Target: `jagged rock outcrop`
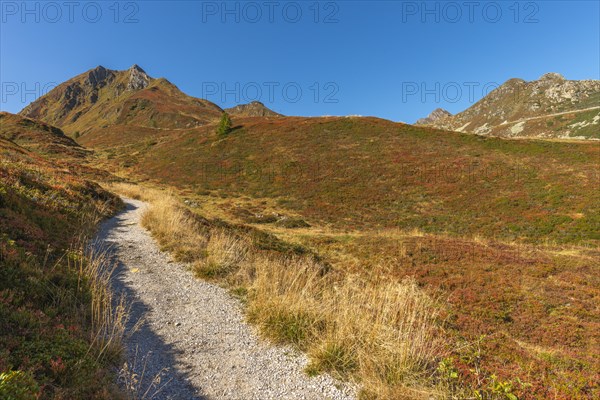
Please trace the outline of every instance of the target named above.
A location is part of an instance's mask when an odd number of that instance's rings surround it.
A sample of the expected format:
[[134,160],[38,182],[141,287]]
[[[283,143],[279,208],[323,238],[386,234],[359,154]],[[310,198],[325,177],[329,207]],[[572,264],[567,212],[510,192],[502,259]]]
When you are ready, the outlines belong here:
[[147,75],[145,71],[136,64],[134,64],[129,70],[129,80],[127,84],[127,90],[131,91],[134,90],[140,90],[146,88],[149,84],[151,78]]

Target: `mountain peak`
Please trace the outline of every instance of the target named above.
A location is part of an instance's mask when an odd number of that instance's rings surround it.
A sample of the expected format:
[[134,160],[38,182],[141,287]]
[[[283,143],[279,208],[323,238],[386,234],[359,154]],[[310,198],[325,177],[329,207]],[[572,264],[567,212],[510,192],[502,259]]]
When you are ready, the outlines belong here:
[[100,65],[95,68],[89,71],[87,75],[87,81],[92,87],[96,87],[100,85],[104,84],[107,79],[111,74],[112,71]]
[[508,79],[502,86],[511,86],[522,85],[527,83],[524,79],[518,78],[510,78],[512,79]]
[[564,76],[558,73],[550,72],[551,73],[547,73],[541,76],[539,80],[565,80]]
[[246,104],[238,105],[234,107],[226,109],[225,111],[232,115],[246,117],[253,117],[257,116],[266,117],[279,117],[283,115],[275,112],[267,107],[261,102],[256,100]]
[[442,108],[437,108],[428,116],[432,117],[430,116],[443,115],[452,115],[451,113],[446,110]]
[[446,110],[442,108],[437,108],[429,114],[426,118],[422,118],[418,120],[415,124],[420,125],[427,124],[431,124],[447,117],[452,116],[452,114]]
[[145,74],[146,72],[139,66],[140,65],[134,64],[128,69],[131,71],[135,71],[140,72]]
[[40,120],[59,127],[69,133],[87,133],[94,130],[101,130],[110,126],[134,125],[138,127],[155,128],[193,128],[210,123],[219,118],[224,110],[211,102],[190,97],[163,78],[153,79],[139,65],[135,64],[128,69],[112,70],[99,66],[76,76],[56,87],[24,108],[19,114],[23,116]]
[[127,90],[131,91],[134,90],[138,90],[146,88],[149,84],[151,78],[149,77],[143,69],[136,64],[135,64],[128,70],[129,74],[129,79],[127,85]]
[[[546,73],[537,80],[527,81],[513,78],[491,92],[472,106],[456,115],[432,121],[425,119],[417,121],[439,128],[490,136],[513,137],[574,138],[581,139],[597,137],[598,123],[598,96],[600,92],[600,80],[567,80],[559,73]],[[554,117],[560,114],[560,118]]]

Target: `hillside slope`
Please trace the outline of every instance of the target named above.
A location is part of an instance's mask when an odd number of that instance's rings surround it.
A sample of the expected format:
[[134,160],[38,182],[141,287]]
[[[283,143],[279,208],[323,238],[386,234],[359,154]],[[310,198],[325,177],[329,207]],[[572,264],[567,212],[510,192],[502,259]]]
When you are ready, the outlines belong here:
[[271,198],[308,219],[348,229],[383,227],[405,229],[417,228],[430,232],[445,232],[456,235],[478,235],[514,240],[534,241],[552,239],[574,242],[598,242],[600,194],[596,192],[600,172],[597,167],[600,148],[597,143],[567,143],[536,141],[509,141],[411,126],[373,118],[316,118],[284,117],[271,120],[260,118],[238,118],[234,122],[240,127],[224,138],[216,137],[214,126],[174,132],[118,131],[104,130],[102,134],[82,138],[82,143],[110,155],[106,168],[125,168],[124,172],[197,191],[212,191],[256,198]]
[[535,81],[527,82],[521,79],[510,79],[471,107],[464,111],[455,115],[448,115],[432,119],[424,119],[417,121],[417,125],[427,125],[449,130],[493,136],[508,137],[573,138],[600,138],[600,80],[567,80],[557,73],[548,73]]
[[[90,233],[98,219],[109,215],[121,206],[120,200],[94,183],[79,177],[44,155],[27,149],[0,136],[0,397],[10,399],[59,399],[63,398],[110,399],[119,398],[112,371],[119,356],[118,327],[110,325],[112,297],[102,283],[99,269],[92,272],[93,266],[102,265],[83,254],[81,238]],[[77,148],[52,127],[36,124],[44,135],[66,143],[62,148]],[[32,144],[29,137],[18,136],[30,148],[40,147],[48,143]],[[58,156],[56,148],[52,147],[52,156]],[[72,156],[66,153],[64,158],[68,159]]]
[[84,158],[89,152],[69,137],[65,135],[63,131],[55,127],[45,123],[6,112],[0,112],[0,137],[13,142],[18,145],[26,149],[55,158],[63,158],[67,157],[78,158]]
[[99,66],[75,77],[61,84],[23,109],[19,114],[23,116],[39,120],[60,127],[70,135],[79,136],[99,128],[117,125],[139,126],[154,128],[187,128],[201,126],[218,118],[222,113],[221,108],[211,102],[186,95],[164,78],[156,79],[149,77],[139,66],[135,65],[125,71],[115,71]]

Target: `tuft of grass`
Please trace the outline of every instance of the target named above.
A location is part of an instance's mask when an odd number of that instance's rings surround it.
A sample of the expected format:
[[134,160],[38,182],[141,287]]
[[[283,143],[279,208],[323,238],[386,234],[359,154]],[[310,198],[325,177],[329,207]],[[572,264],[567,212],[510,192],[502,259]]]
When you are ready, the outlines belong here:
[[199,261],[196,261],[193,266],[194,271],[201,277],[210,278],[218,278],[226,276],[236,268],[246,259],[250,251],[250,245],[247,239],[235,236],[217,228],[211,232],[206,247],[206,257]]
[[274,341],[278,343],[290,343],[295,345],[302,349],[306,349],[309,345],[311,341],[317,338],[324,324],[317,315],[312,314],[306,310],[290,309],[287,304],[283,304],[274,302],[259,305],[253,302],[248,312],[249,321],[259,324],[265,334]]
[[126,400],[150,400],[156,398],[171,381],[170,379],[163,383],[163,377],[167,371],[166,367],[162,369],[154,376],[150,380],[146,379],[146,370],[148,361],[148,355],[142,356],[138,355],[138,349],[136,348],[135,356],[131,362],[125,362],[119,371],[118,378],[125,390]]
[[247,268],[252,268],[252,272],[244,275],[254,277],[249,281],[248,312],[249,320],[258,325],[266,336],[279,343],[291,343],[308,352],[311,362],[308,373],[330,372],[339,377],[358,380],[364,388],[378,394],[378,398],[396,398],[386,392],[395,393],[417,383],[433,391],[435,385],[428,380],[435,362],[446,349],[447,344],[438,327],[439,303],[424,293],[412,280],[398,281],[380,280],[331,272],[323,274],[321,267],[316,261],[304,257],[256,256],[251,263],[243,264]]
[[111,182],[104,185],[108,188],[108,189],[116,193],[118,193],[126,197],[138,200],[147,199],[152,196],[153,192],[150,190],[144,190],[141,186],[128,183],[124,182]]
[[307,367],[307,373],[310,375],[315,375],[321,372],[328,372],[343,378],[354,372],[358,367],[358,358],[355,350],[352,344],[343,343],[339,341],[333,341],[329,342],[323,342],[320,347],[315,349],[311,356],[312,361]]
[[97,251],[89,247],[76,251],[77,257],[68,257],[70,268],[78,272],[80,291],[85,284],[90,292],[91,308],[89,318],[91,329],[91,346],[97,359],[106,359],[114,363],[120,361],[123,346],[122,341],[125,335],[129,312],[129,308],[123,295],[116,297],[111,288],[111,280],[116,265],[111,264],[109,256],[102,251]]

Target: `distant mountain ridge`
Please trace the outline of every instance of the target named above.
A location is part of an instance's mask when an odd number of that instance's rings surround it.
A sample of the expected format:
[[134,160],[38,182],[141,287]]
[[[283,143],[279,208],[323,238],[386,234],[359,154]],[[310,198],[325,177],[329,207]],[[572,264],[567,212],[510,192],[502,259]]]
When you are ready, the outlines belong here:
[[437,109],[431,112],[427,117],[419,119],[415,124],[416,125],[424,125],[433,124],[440,120],[444,119],[448,117],[452,116],[452,114],[446,110],[441,108],[437,108]]
[[[126,70],[118,71],[98,66],[61,84],[23,109],[19,114],[25,117],[36,119],[58,127],[72,137],[85,135],[93,131],[116,130],[122,132],[131,126],[146,130],[178,130],[191,129],[217,123],[224,110],[210,101],[189,96],[164,78],[152,78],[137,64]],[[441,108],[436,109],[427,117],[418,120],[415,124],[460,132],[502,137],[528,137],[574,139],[600,139],[600,80],[567,81],[561,74],[547,73],[538,80],[527,82],[521,79],[510,79],[469,108],[455,115]],[[238,105],[225,110],[234,117],[285,117],[257,101],[246,104]]]
[[514,137],[569,138],[600,138],[600,80],[566,80],[562,75],[555,73],[547,73],[538,80],[528,82],[517,78],[510,79],[468,109],[455,115],[444,115],[438,114],[419,120],[416,124],[463,132],[492,136]]
[[19,114],[23,116],[40,120],[59,127],[72,136],[77,132],[83,134],[91,130],[104,128],[115,125],[131,125],[152,128],[174,129],[191,128],[208,124],[219,118],[223,111],[220,107],[209,101],[188,96],[167,80],[163,78],[152,78],[137,64],[127,70],[121,71],[112,70],[99,66],[75,77],[61,84],[23,109]]
[[251,117],[282,117],[283,115],[276,112],[272,110],[267,107],[262,103],[258,101],[252,101],[251,103],[238,105],[234,107],[228,108],[224,111],[234,116]]

